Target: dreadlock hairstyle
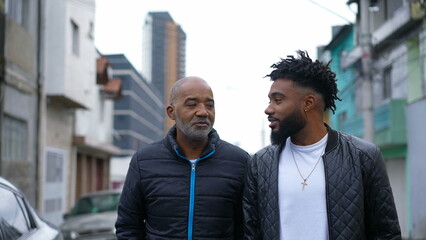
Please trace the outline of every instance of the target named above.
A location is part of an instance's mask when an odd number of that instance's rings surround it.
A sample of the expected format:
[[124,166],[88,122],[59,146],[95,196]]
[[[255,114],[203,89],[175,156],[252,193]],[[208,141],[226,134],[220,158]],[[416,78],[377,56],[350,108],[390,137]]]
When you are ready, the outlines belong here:
[[281,58],[281,60],[271,66],[274,70],[269,74],[264,77],[270,77],[271,81],[274,81],[281,78],[287,78],[293,80],[296,85],[303,87],[307,87],[312,89],[323,96],[325,104],[325,109],[330,109],[334,114],[336,109],[335,100],[342,101],[337,95],[338,91],[336,81],[337,81],[335,73],[331,71],[329,65],[331,61],[325,64],[317,60],[314,63],[306,51],[297,50],[297,54],[300,56],[297,58],[289,54],[286,59]]

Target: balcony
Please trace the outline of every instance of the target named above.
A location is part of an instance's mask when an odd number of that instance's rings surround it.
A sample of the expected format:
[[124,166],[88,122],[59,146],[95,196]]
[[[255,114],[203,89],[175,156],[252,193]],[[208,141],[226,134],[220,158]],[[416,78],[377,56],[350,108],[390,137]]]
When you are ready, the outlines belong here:
[[399,145],[405,144],[407,143],[406,130],[406,115],[405,113],[406,99],[395,99],[375,109],[375,143],[379,146],[383,148]]
[[[407,141],[406,132],[406,124],[405,113],[406,99],[395,99],[375,109],[374,114],[375,142],[378,146],[382,148],[386,148],[399,145],[405,145]],[[363,119],[362,114],[358,114],[353,118],[347,119],[343,125],[342,131],[359,137],[363,137]]]
[[[417,24],[421,24],[422,20],[425,16],[425,12],[423,4],[419,0],[406,5],[404,5],[398,9],[392,17],[382,24],[379,28],[375,30],[372,34],[371,44],[372,50],[377,51],[383,48],[396,40],[400,39],[404,32],[408,30]],[[344,69],[349,67],[359,61],[363,56],[363,52],[360,44],[351,51],[346,55],[342,57],[341,61],[341,65]]]
[[411,2],[410,4],[404,5],[395,12],[392,17],[388,20],[376,30],[372,34],[372,48],[380,48],[388,44],[401,37],[401,34],[412,26],[416,24],[420,24],[422,19],[424,15],[424,11],[420,2]]

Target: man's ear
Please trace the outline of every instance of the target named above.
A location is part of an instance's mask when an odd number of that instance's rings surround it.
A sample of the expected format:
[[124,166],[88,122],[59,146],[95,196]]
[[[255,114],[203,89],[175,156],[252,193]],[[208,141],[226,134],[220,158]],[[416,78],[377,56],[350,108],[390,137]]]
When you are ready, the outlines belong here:
[[306,96],[305,95],[304,107],[304,111],[306,112],[312,109],[316,108],[317,103],[317,99],[315,95],[311,94],[310,94]]
[[168,105],[166,109],[167,114],[171,120],[175,120],[174,113],[174,106],[172,105]]

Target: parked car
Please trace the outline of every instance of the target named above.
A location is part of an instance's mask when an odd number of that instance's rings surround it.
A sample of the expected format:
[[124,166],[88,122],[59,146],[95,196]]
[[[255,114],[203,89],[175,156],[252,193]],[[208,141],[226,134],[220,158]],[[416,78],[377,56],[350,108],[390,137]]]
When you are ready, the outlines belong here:
[[41,218],[33,207],[29,203],[22,192],[15,186],[4,178],[0,177],[0,240],[19,240],[24,239],[33,240],[37,240],[41,239],[46,240],[62,240],[63,238],[59,228]]
[[77,201],[75,205],[69,213],[64,214],[64,221],[61,228],[64,238],[68,240],[73,239],[101,239],[103,240],[116,239],[115,230],[115,222],[117,218],[117,211],[121,190],[109,190],[107,191],[102,191],[89,194],[83,196]]

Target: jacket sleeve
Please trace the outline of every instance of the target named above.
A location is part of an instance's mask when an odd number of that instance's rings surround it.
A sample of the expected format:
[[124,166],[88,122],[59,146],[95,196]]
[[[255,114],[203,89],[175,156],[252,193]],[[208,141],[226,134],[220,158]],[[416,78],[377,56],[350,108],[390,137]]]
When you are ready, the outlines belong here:
[[372,155],[373,157],[371,165],[371,169],[368,170],[365,186],[365,204],[366,224],[365,222],[367,239],[372,239],[377,240],[381,239],[394,240],[401,239],[401,233],[392,191],[386,169],[385,163],[383,157],[380,152],[379,148],[375,147]]
[[146,239],[145,221],[145,217],[144,200],[141,189],[141,185],[139,169],[138,164],[138,152],[132,158],[129,167],[120,199],[120,202],[118,208],[118,215],[117,220],[115,225],[116,229],[116,234],[118,239]]
[[255,154],[248,162],[248,166],[243,198],[244,223],[244,235],[246,240],[261,240],[260,232],[260,228],[258,208],[259,204],[258,203],[257,175],[256,158]]
[[[244,222],[243,205],[242,201],[243,197],[244,187],[245,184],[243,184],[243,189],[242,187],[240,197],[235,209],[234,214],[235,218],[234,231],[234,239],[237,240],[243,240],[244,238]],[[242,179],[241,180],[245,183],[245,179],[247,170],[247,166],[248,160],[250,157],[248,153],[245,153],[244,158],[244,174]]]

